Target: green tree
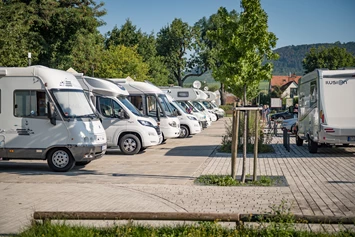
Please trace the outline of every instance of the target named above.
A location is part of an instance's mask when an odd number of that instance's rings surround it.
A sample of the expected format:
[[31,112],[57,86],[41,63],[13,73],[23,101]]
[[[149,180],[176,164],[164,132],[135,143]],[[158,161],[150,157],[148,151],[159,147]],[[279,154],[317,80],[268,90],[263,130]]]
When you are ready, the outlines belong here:
[[129,76],[135,80],[140,81],[144,81],[149,76],[147,76],[149,68],[147,64],[143,62],[142,58],[137,52],[136,48],[128,47],[121,45],[111,46],[108,50],[104,51],[102,57],[102,61],[98,67],[97,72],[97,76],[104,78],[125,78]]
[[350,67],[355,66],[355,57],[351,53],[347,52],[345,48],[341,48],[337,46],[327,48],[321,47],[317,49],[311,48],[310,52],[306,54],[306,56],[302,62],[305,73],[311,72],[318,68],[327,68],[331,70],[337,69],[343,67]]
[[104,47],[104,40],[102,35],[98,33],[84,34],[79,32],[77,37],[73,37],[74,41],[73,42],[73,47],[71,53],[65,57],[64,57],[61,65],[58,65],[59,68],[67,69],[72,66],[76,71],[82,72],[87,75],[95,76],[95,72],[98,67],[102,61],[103,57]]
[[136,47],[137,51],[142,57],[144,62],[148,64],[149,68],[146,80],[147,79],[156,85],[168,85],[168,80],[169,72],[164,64],[164,58],[160,56],[157,56],[156,44],[156,40],[153,33],[149,35],[138,30],[135,25],[134,26],[128,18],[123,26],[119,30],[116,25],[113,30],[107,33],[105,43],[106,47],[112,46],[123,45],[127,47]]
[[[199,32],[198,39],[196,45],[194,54],[192,56],[192,62],[194,67],[198,69],[200,72],[204,73],[212,68],[212,64],[213,65],[218,68],[221,63],[215,56],[216,52],[218,52],[222,46],[216,41],[211,40],[208,36],[208,31],[215,31],[219,28],[223,26],[223,22],[219,14],[212,14],[208,19],[204,17],[198,21],[195,25],[198,29],[198,34]],[[225,101],[224,95],[225,91],[224,84],[222,83],[219,89],[221,96],[221,101],[223,105]],[[230,13],[226,12],[231,18],[238,19],[238,13],[233,9]],[[216,80],[221,81],[217,77]]]
[[140,30],[137,30],[137,27],[129,20],[131,19],[127,19],[124,25],[122,25],[120,29],[116,28],[118,27],[116,26],[110,31],[105,35],[106,38],[105,43],[107,49],[111,46],[123,45],[127,47],[133,47],[139,44],[140,38],[142,34]]
[[[18,0],[16,1],[5,1],[2,7],[7,7],[12,8],[20,5],[19,12],[13,11],[14,15],[12,18],[2,18],[1,22],[7,25],[15,22],[20,23],[21,31],[16,32],[16,40],[20,39],[26,43],[20,44],[33,54],[33,63],[56,68],[66,65],[66,61],[71,53],[75,43],[80,34],[85,35],[98,33],[97,28],[104,23],[98,18],[107,13],[100,9],[104,3],[96,4],[94,0],[49,0],[45,1],[29,0]],[[22,47],[17,53],[23,55]]]
[[[242,0],[241,5],[244,10],[238,19],[231,17],[225,8],[221,8],[218,10],[223,26],[213,31],[209,31],[209,37],[222,46],[216,54],[217,61],[222,63],[218,67],[214,64],[213,71],[213,75],[224,83],[232,93],[239,97],[243,96],[244,105],[247,105],[247,97],[252,98],[256,98],[258,91],[258,86],[261,80],[271,80],[272,65],[269,63],[263,63],[264,59],[270,60],[278,57],[273,53],[272,48],[276,47],[276,36],[272,33],[268,31],[267,19],[267,15],[261,7],[260,0]],[[244,125],[243,162],[242,175],[241,181],[245,183],[246,161],[247,137],[247,123],[245,122]],[[248,115],[244,112],[244,121],[248,120]]]
[[194,46],[193,44],[196,34],[196,28],[189,26],[188,23],[184,22],[180,19],[175,18],[172,23],[168,26],[164,27],[158,32],[157,37],[157,55],[164,57],[164,62],[169,71],[170,75],[169,76],[170,82],[177,82],[178,86],[183,86],[183,83],[187,78],[196,74],[191,73],[191,64],[187,58],[187,53],[192,50]]
[[33,21],[33,16],[29,12],[27,8],[27,4],[19,1],[0,1],[0,6],[0,66],[28,66],[28,52],[32,52],[32,60],[36,62],[40,49],[39,41],[37,40],[39,36],[37,32],[30,31],[30,27]]

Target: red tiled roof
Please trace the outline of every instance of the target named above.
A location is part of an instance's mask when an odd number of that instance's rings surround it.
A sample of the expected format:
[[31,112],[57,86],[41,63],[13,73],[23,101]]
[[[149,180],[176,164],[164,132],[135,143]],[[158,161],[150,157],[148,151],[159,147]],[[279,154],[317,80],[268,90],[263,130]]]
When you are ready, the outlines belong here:
[[276,86],[274,85],[281,86],[282,86],[292,81],[295,81],[298,85],[298,82],[301,77],[301,76],[292,75],[290,76],[272,76],[271,82],[271,86]]

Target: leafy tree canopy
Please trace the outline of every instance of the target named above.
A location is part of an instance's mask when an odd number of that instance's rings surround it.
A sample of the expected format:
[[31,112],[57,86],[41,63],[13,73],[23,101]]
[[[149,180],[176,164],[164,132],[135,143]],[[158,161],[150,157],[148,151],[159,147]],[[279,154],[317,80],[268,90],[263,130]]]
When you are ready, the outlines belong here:
[[345,48],[341,48],[336,46],[329,48],[322,47],[318,49],[312,48],[306,56],[302,62],[305,73],[311,72],[318,68],[327,68],[332,70],[341,68],[342,67],[350,67],[355,66],[355,57],[351,53],[347,52]]
[[263,64],[264,59],[276,59],[277,55],[271,49],[276,46],[276,37],[273,33],[268,32],[267,19],[267,15],[261,7],[259,0],[242,0],[242,4],[244,11],[238,18],[230,16],[226,9],[221,7],[217,13],[221,19],[222,27],[208,32],[210,39],[215,41],[221,46],[215,54],[218,62],[220,62],[220,66],[213,65],[213,74],[214,78],[218,78],[234,95],[241,97],[244,93],[244,99],[246,104],[246,97],[253,98],[257,95],[259,82],[262,80],[271,80],[272,64],[270,63]]
[[102,61],[98,67],[97,72],[97,77],[108,78],[125,78],[129,76],[135,80],[142,81],[146,80],[149,68],[147,64],[143,62],[142,56],[137,53],[136,47],[128,47],[121,45],[111,46],[108,50],[104,51],[102,57]]
[[157,37],[157,55],[164,57],[164,63],[168,69],[170,74],[169,78],[178,83],[178,85],[183,86],[183,82],[189,75],[186,73],[189,68],[189,63],[186,54],[193,49],[193,41],[196,35],[195,28],[188,25],[188,23],[184,22],[180,19],[175,18],[169,26],[164,27],[158,32]]
[[147,76],[147,79],[156,85],[168,85],[168,80],[169,72],[164,64],[164,58],[160,56],[157,56],[156,44],[156,40],[153,34],[147,35],[136,28],[128,18],[125,23],[119,30],[116,25],[113,30],[107,33],[105,43],[106,47],[121,45],[128,47],[136,47],[137,53],[142,56],[143,61],[147,64],[149,68]]
[[[65,64],[74,47],[73,42],[77,42],[77,38],[81,35],[98,34],[97,28],[105,23],[98,18],[106,14],[106,10],[100,10],[104,3],[96,4],[94,0],[49,0],[45,1],[29,0],[16,0],[12,1],[3,1],[1,5],[0,24],[16,29],[12,33],[5,37],[4,41],[0,43],[0,49],[5,51],[5,55],[14,55],[13,60],[5,65],[11,64],[15,66],[19,66],[25,64],[18,58],[23,58],[27,61],[27,52],[31,52],[32,56],[33,64],[39,64],[55,68],[59,68]],[[10,31],[8,27],[1,27],[1,29],[6,29]]]

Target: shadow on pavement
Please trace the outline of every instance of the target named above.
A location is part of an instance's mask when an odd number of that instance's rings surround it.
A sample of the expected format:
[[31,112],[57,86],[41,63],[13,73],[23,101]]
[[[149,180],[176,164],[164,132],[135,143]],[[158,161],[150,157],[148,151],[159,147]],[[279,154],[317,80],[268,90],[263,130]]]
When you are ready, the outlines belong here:
[[217,148],[219,146],[213,145],[209,145],[205,146],[181,146],[170,149],[165,153],[165,156],[202,156],[206,157],[207,156],[211,156]]

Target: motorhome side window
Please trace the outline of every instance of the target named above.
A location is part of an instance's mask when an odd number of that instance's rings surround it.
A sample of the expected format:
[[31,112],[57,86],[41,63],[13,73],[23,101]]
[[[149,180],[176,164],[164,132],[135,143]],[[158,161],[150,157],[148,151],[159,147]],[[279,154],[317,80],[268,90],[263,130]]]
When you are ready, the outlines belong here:
[[179,92],[177,93],[178,97],[189,97],[189,92],[187,91],[182,91],[184,92]]
[[14,93],[14,116],[17,117],[32,117],[47,116],[46,100],[47,102],[46,93],[43,91],[27,90],[16,90]]
[[317,86],[316,81],[312,81],[310,84],[310,106],[311,106],[317,102]]

